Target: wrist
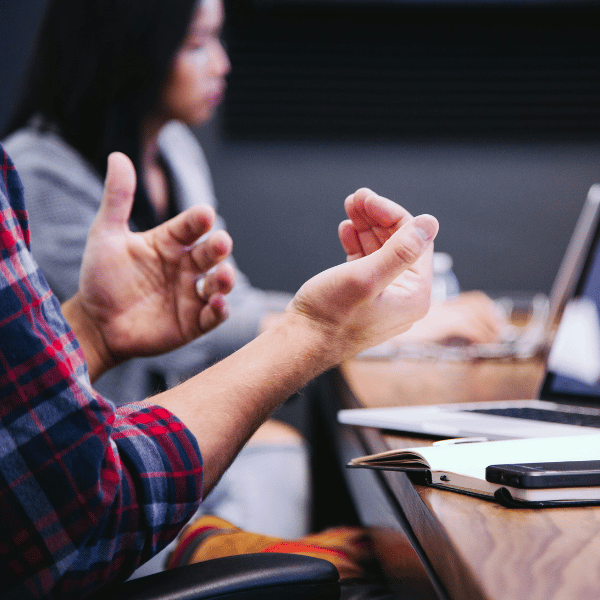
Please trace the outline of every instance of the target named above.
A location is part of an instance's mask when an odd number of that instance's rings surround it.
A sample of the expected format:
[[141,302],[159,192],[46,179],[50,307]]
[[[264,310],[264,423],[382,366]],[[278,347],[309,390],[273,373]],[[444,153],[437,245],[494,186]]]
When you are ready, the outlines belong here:
[[331,325],[321,322],[293,309],[288,308],[272,326],[271,330],[274,335],[278,335],[283,343],[294,350],[294,360],[306,370],[308,380],[340,363],[352,354],[347,343]]
[[79,292],[62,304],[61,308],[64,316],[71,327],[84,354],[90,377],[92,382],[117,363],[114,359],[106,344],[101,331],[97,324],[84,309]]

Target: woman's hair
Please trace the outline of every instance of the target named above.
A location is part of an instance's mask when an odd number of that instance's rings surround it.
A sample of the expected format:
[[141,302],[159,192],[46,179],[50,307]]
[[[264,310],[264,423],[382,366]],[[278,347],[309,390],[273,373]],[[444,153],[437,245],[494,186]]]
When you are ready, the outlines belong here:
[[[5,135],[25,126],[34,115],[40,114],[45,122],[58,129],[63,138],[95,166],[101,176],[105,175],[107,158],[111,151],[122,151],[130,157],[139,174],[141,146],[141,123],[160,100],[160,93],[176,53],[185,38],[198,0],[49,0],[21,97]],[[140,177],[132,217],[144,229],[153,224],[153,214]]]

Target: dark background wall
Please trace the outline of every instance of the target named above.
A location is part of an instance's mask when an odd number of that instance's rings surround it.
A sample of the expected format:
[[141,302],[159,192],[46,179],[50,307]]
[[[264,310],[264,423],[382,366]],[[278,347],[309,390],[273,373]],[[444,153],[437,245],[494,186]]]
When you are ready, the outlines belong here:
[[[589,186],[600,179],[600,64],[589,14],[571,9],[560,14],[467,9],[375,9],[376,2],[355,2],[355,9],[326,8],[310,3],[229,1],[229,25],[224,34],[234,64],[227,99],[214,122],[197,131],[211,166],[220,206],[234,240],[236,258],[256,286],[293,291],[311,275],[343,259],[336,235],[345,195],[364,185],[397,200],[414,213],[430,212],[442,223],[436,248],[452,253],[461,286],[496,293],[507,291],[548,291]],[[3,76],[0,91],[0,127],[14,98],[44,0],[0,0],[0,47]]]
[[1,66],[0,99],[0,132],[4,126],[10,110],[13,105],[15,96],[18,92],[20,82],[30,54],[33,41],[44,8],[47,0],[0,0],[0,62]]

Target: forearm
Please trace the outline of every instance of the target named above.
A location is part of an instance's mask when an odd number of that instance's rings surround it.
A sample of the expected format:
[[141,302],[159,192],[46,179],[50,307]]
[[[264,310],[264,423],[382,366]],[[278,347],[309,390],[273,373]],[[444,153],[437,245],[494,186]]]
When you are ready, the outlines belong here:
[[432,239],[437,232],[437,221],[427,215],[411,220],[392,235],[379,251],[332,268],[317,275],[303,285],[286,311],[276,323],[236,353],[174,389],[152,399],[180,417],[196,437],[204,457],[206,489],[210,490],[252,433],[280,403],[318,374],[372,345],[379,343],[406,330],[428,312],[431,290]]
[[294,313],[286,313],[277,324],[235,353],[178,386],[152,398],[152,402],[164,406],[182,420],[197,438],[204,458],[204,496],[211,489],[247,440],[266,418],[287,398],[311,379],[336,363],[338,353],[333,351],[331,342],[324,333],[302,316]]

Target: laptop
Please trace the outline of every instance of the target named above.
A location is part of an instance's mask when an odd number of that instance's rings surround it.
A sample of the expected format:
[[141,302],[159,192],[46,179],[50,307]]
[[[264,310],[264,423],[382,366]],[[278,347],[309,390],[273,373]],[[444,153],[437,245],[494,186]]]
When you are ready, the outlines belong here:
[[[600,369],[600,336],[598,316],[600,309],[600,184],[595,184],[590,189],[553,285],[550,296],[549,311],[545,327],[552,331],[550,351],[543,383],[536,399],[448,404],[424,406],[372,408],[343,410],[338,412],[338,421],[346,424],[366,426],[446,438],[481,438],[493,440],[588,434],[600,430],[600,372],[589,368],[585,374],[579,374],[577,367],[589,361],[596,348],[598,355],[597,368]],[[584,349],[576,347],[577,343],[585,344]]]

